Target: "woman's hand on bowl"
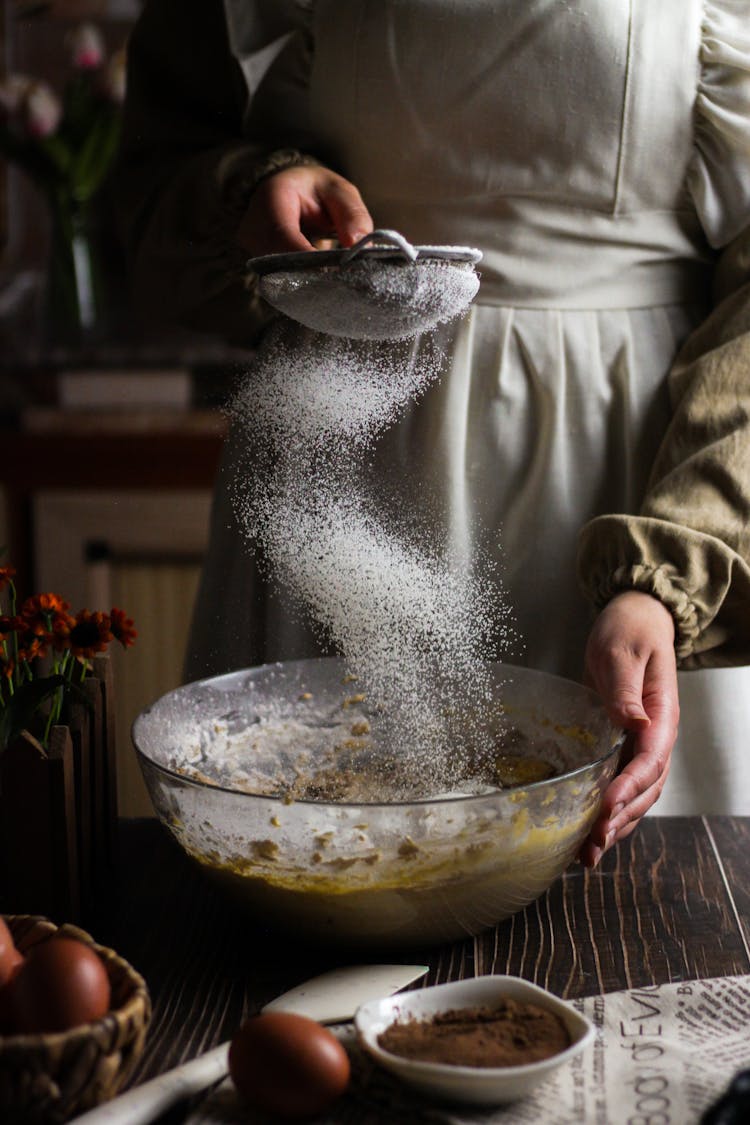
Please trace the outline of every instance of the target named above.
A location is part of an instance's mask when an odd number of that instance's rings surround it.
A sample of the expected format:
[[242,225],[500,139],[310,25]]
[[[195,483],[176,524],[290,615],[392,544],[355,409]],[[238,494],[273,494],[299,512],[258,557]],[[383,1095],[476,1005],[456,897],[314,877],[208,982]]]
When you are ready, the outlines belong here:
[[373,230],[373,222],[357,188],[349,181],[327,168],[317,165],[305,165],[286,168],[263,179],[253,192],[237,233],[238,243],[253,257],[276,253],[313,250],[317,240],[335,238],[344,247],[348,247]]
[[677,734],[679,711],[673,620],[665,606],[651,595],[630,589],[616,596],[597,617],[586,647],[584,679],[603,699],[613,721],[629,732],[625,750],[624,766],[605,791],[599,815],[580,853],[581,863],[594,867],[606,849],[630,834],[661,793],[669,770],[671,753]]

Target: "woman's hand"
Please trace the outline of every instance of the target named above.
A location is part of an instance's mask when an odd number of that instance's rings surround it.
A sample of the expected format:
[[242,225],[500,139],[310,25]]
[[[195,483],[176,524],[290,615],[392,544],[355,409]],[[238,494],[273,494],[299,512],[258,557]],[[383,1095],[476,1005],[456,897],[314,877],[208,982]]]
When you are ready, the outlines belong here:
[[342,246],[348,247],[373,229],[373,222],[356,187],[347,180],[326,168],[314,165],[290,167],[264,178],[251,195],[248,206],[237,233],[239,243],[252,257],[274,253],[314,249],[313,242],[320,239],[336,238]]
[[584,679],[602,698],[613,721],[629,732],[625,750],[625,765],[605,791],[601,811],[580,853],[581,863],[595,867],[605,849],[632,832],[640,819],[659,797],[668,773],[671,753],[677,732],[679,713],[673,619],[662,603],[650,595],[637,591],[626,591],[614,598],[598,616],[591,631],[586,648]]

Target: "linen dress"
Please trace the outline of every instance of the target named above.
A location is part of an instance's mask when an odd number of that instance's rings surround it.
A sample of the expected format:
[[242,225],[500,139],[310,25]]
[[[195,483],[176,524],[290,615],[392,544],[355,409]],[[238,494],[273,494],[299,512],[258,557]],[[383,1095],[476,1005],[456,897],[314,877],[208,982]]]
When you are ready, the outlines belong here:
[[[441,498],[446,546],[472,567],[482,528],[496,533],[500,574],[516,619],[518,640],[505,646],[503,658],[579,679],[593,610],[620,588],[644,588],[667,603],[677,621],[682,721],[670,779],[655,812],[750,813],[750,626],[748,414],[750,410],[750,239],[750,0],[225,0],[189,28],[162,3],[162,28],[193,50],[190,74],[160,59],[163,104],[154,101],[158,37],[146,20],[131,49],[132,106],[123,182],[131,218],[138,285],[186,319],[242,337],[252,311],[230,230],[269,153],[292,148],[336,169],[358,187],[378,227],[396,228],[415,244],[458,244],[481,248],[481,290],[469,314],[439,332],[447,358],[440,381],[384,436],[375,454],[374,469],[402,479],[412,498],[422,487]],[[282,596],[268,589],[244,540],[228,495],[238,460],[231,440],[217,485],[212,538],[194,621],[187,676],[195,678],[259,662],[312,655],[316,643]]]

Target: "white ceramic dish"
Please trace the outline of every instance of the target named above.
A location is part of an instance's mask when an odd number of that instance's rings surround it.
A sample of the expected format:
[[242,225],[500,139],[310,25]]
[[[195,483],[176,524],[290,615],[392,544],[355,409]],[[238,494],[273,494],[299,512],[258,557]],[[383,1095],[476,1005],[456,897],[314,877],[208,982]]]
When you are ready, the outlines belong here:
[[[359,1042],[382,1066],[403,1081],[428,1094],[445,1100],[480,1105],[497,1105],[521,1099],[558,1067],[571,1059],[586,1047],[594,1036],[594,1026],[571,1006],[544,989],[516,977],[489,975],[431,987],[366,1003],[357,1010],[354,1021]],[[440,1011],[473,1006],[491,1006],[506,997],[543,1006],[561,1016],[570,1034],[571,1044],[567,1049],[545,1060],[520,1066],[497,1068],[480,1068],[414,1061],[387,1052],[378,1045],[378,1037],[393,1021],[410,1019],[427,1020]]]

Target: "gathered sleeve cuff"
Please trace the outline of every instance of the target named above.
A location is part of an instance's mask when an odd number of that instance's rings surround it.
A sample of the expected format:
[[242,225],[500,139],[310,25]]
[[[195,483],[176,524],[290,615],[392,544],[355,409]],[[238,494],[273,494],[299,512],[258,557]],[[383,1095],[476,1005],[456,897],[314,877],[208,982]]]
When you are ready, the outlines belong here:
[[599,517],[585,526],[580,538],[579,573],[584,590],[596,608],[602,608],[617,594],[627,590],[638,590],[654,596],[671,612],[675,625],[675,648],[678,662],[682,668],[744,664],[750,662],[750,565],[725,543],[691,528],[677,526],[671,521],[621,515]]
[[750,225],[723,253],[716,276],[724,295],[711,314],[687,340],[668,375],[673,417],[654,464],[639,514],[602,515],[583,527],[579,542],[578,571],[583,590],[598,608],[624,589],[641,589],[662,601],[671,610],[676,626],[676,651],[682,667],[750,664]]

